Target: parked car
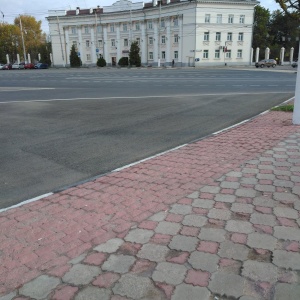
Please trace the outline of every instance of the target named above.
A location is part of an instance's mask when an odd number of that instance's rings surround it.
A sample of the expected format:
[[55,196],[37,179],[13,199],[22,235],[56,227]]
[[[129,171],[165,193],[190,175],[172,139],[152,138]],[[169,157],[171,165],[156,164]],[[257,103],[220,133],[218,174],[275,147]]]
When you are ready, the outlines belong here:
[[260,67],[263,68],[266,66],[269,67],[273,66],[271,67],[275,68],[277,64],[276,60],[272,59],[264,59],[266,60],[262,60],[260,61],[255,64],[256,68]]
[[24,66],[25,69],[34,69],[35,67],[36,66],[32,63],[26,63]]
[[37,63],[34,68],[37,69],[48,69],[48,64],[44,63]]
[[298,66],[298,61],[294,61],[291,65],[293,68],[297,68]]
[[20,63],[21,64],[15,63],[12,65],[12,69],[24,69],[24,64]]
[[5,70],[11,70],[12,68],[12,64],[7,64],[3,65],[4,66],[0,69]]

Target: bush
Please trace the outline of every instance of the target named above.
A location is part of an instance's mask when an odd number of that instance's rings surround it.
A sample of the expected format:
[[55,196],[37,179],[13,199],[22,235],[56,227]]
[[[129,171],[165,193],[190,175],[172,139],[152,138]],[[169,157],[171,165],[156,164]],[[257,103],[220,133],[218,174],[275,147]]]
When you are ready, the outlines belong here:
[[124,57],[120,58],[120,59],[118,63],[118,65],[123,66],[128,66],[128,57]]
[[139,53],[140,49],[137,41],[136,41],[131,44],[129,56],[129,62],[131,66],[135,65],[136,67],[140,67],[141,65],[141,59]]
[[97,66],[100,67],[105,67],[106,65],[106,60],[102,57],[100,57],[97,62]]
[[80,57],[78,56],[74,45],[73,44],[71,49],[70,56],[70,66],[73,67],[80,67],[82,64]]

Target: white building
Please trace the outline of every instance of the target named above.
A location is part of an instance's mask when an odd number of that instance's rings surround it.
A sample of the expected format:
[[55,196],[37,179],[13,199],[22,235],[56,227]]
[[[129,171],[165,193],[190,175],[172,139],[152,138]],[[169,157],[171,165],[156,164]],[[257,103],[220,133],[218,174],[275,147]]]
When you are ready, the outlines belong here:
[[82,61],[83,65],[95,65],[98,57],[102,55],[106,61],[108,66],[117,64],[120,58],[128,56],[131,41],[139,41],[142,65],[163,66],[171,65],[173,59],[176,66],[191,66],[220,65],[247,65],[251,63],[253,54],[251,49],[254,10],[254,6],[259,2],[255,0],[199,0],[194,1],[170,0],[156,1],[146,3],[140,2],[136,3],[126,0],[119,0],[110,6],[93,9],[80,9],[65,11],[49,11],[48,19],[53,50],[52,58],[54,66],[64,66],[69,65],[69,57],[72,44],[74,44]]

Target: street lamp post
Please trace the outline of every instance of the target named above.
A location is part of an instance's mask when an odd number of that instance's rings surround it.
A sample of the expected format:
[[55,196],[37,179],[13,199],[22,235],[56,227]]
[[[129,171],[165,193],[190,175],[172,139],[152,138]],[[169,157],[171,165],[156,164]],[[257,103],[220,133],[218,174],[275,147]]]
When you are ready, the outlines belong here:
[[26,53],[24,40],[23,31],[21,17],[21,15],[18,16],[20,16],[19,18],[20,24],[21,34],[23,49],[24,60],[26,64],[27,61],[26,60]]

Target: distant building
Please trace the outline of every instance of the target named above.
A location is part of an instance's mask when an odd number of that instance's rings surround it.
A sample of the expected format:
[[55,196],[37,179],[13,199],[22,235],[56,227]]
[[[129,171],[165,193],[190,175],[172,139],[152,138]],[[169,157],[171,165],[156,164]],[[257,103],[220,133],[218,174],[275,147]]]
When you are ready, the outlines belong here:
[[95,65],[98,57],[103,56],[108,65],[116,65],[121,57],[128,57],[131,41],[139,41],[142,65],[163,66],[171,66],[173,58],[176,66],[192,66],[223,65],[248,65],[252,59],[252,52],[251,45],[252,41],[254,6],[259,3],[255,0],[200,0],[194,1],[166,0],[147,3],[140,2],[136,3],[126,0],[119,0],[110,6],[87,9],[80,9],[65,11],[49,11],[48,19],[53,51],[52,56],[54,66],[64,66],[69,65],[70,46],[74,45],[84,65]]

